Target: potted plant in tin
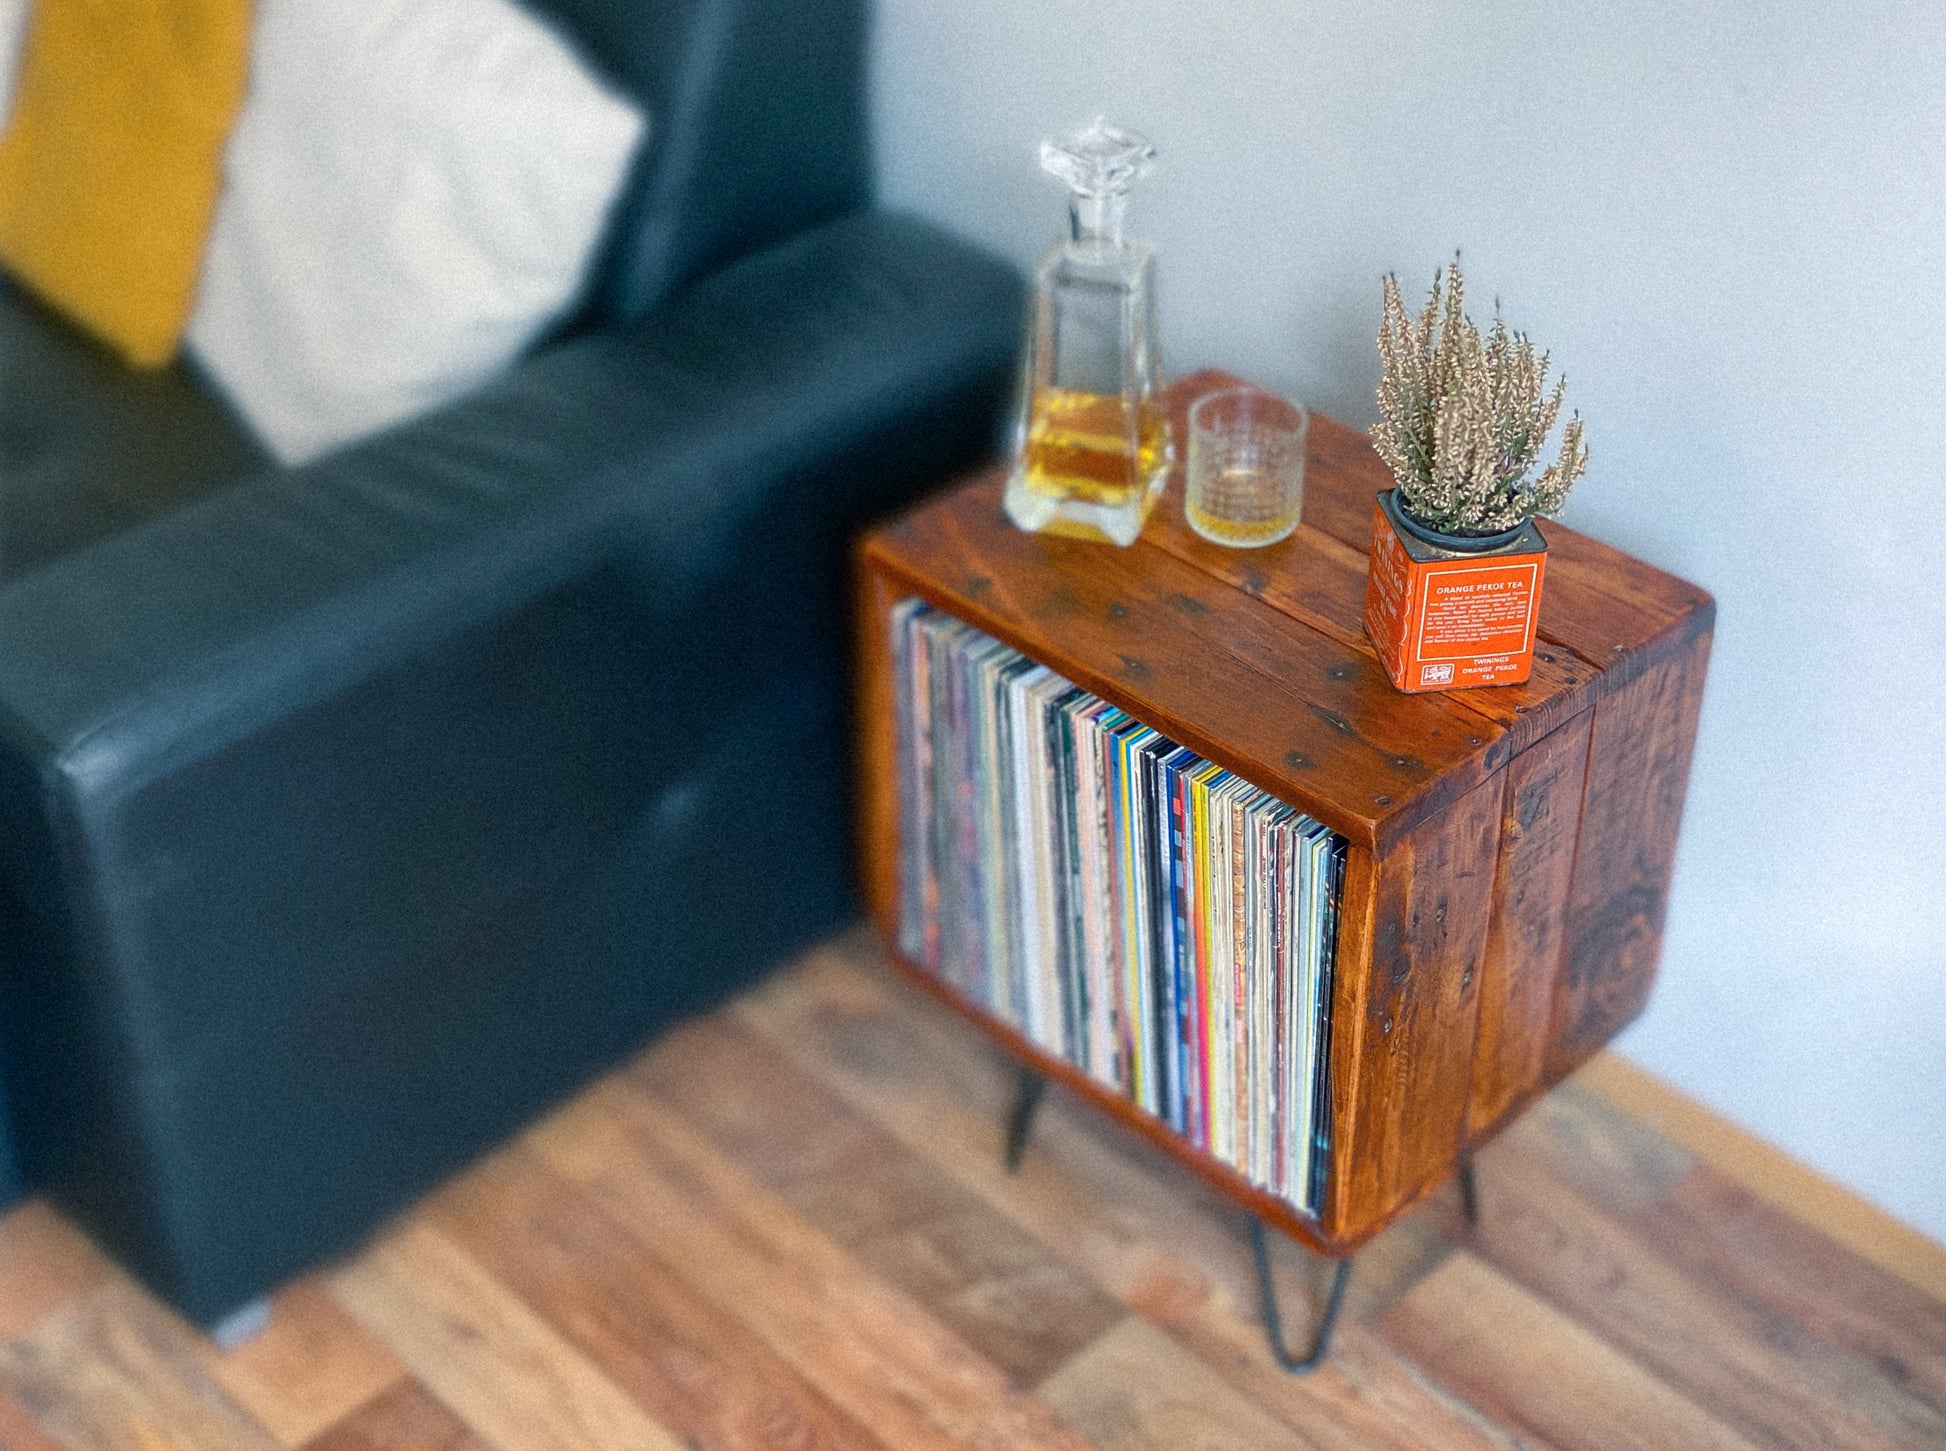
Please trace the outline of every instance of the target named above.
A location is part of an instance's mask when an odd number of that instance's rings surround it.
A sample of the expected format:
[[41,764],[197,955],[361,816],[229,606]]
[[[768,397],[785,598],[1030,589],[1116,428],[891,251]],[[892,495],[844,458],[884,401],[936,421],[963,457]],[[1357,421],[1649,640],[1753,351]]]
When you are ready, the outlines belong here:
[[1364,625],[1397,688],[1414,692],[1524,682],[1529,676],[1547,544],[1533,520],[1557,514],[1589,459],[1578,414],[1567,421],[1555,462],[1536,468],[1562,408],[1565,383],[1547,389],[1548,356],[1497,316],[1485,335],[1464,313],[1464,279],[1455,260],[1416,318],[1406,312],[1395,276],[1384,279],[1384,314],[1378,338],[1382,367],[1378,396],[1382,418],[1370,431],[1376,450],[1392,471],[1397,487],[1377,496]]

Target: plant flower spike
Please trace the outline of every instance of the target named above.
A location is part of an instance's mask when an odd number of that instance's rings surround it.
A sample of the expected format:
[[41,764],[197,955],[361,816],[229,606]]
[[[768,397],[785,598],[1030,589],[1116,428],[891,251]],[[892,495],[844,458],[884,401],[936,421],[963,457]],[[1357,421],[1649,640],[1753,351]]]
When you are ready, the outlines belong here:
[[1464,282],[1457,259],[1446,268],[1444,296],[1436,273],[1430,298],[1415,321],[1405,310],[1395,275],[1384,278],[1384,311],[1378,339],[1382,368],[1377,396],[1383,418],[1369,431],[1374,446],[1395,476],[1406,512],[1418,523],[1443,534],[1476,537],[1507,532],[1534,516],[1556,516],[1589,462],[1579,415],[1566,422],[1558,458],[1536,477],[1529,477],[1561,410],[1566,382],[1546,391],[1549,355],[1536,352],[1527,335],[1509,330],[1497,309],[1491,331],[1484,337],[1464,311]]

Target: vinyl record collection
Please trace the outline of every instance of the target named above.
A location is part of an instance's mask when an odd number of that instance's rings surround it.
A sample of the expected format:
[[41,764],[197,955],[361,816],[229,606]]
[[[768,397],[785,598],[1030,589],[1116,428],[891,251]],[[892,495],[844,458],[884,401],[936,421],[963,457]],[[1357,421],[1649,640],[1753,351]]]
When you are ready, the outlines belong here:
[[909,598],[893,608],[901,815],[901,951],[1042,1048],[1122,1093],[1200,1148],[1305,1212],[1317,1213],[1328,1163],[1331,971],[1345,842],[1321,825],[954,617]]

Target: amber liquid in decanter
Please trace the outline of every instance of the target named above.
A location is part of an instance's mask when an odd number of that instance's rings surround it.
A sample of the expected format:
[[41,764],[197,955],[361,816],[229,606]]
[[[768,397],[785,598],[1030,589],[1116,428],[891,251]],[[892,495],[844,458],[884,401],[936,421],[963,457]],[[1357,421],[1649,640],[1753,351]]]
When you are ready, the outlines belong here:
[[[1168,422],[1158,399],[1150,397],[1131,405],[1122,397],[1048,386],[1038,389],[1030,402],[1027,437],[1020,468],[1025,489],[1054,501],[1071,499],[1118,510],[1138,502],[1160,470],[1167,469],[1169,445]],[[1051,532],[1062,532],[1057,523],[1049,526]]]

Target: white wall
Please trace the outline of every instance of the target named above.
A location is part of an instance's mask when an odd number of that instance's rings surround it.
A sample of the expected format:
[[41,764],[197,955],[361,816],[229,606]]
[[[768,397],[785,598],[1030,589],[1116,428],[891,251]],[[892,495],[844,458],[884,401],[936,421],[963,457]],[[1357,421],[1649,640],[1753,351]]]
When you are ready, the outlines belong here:
[[1457,0],[1445,5],[1369,0],[881,0],[876,75],[884,195],[1029,262],[1063,224],[1060,189],[1037,173],[1035,143],[1100,111],[1152,134],[1163,160],[1135,204],[1131,228],[1159,243],[1165,356],[1176,373],[1220,363],[1363,426],[1371,421],[1380,274],[1396,268],[1415,289],[1459,246],[1479,304],[1500,295],[1509,319],[1555,353],[1588,426],[1594,461],[1566,521],[1703,585],[1718,596],[1718,629],[1657,994],[1622,1046],[1634,1058],[1942,1239],[1946,1237],[1946,443],[1946,8],[1934,0],[1764,4],[1756,0]]

